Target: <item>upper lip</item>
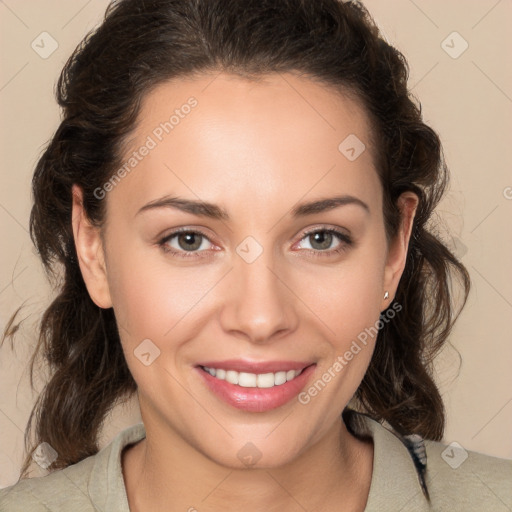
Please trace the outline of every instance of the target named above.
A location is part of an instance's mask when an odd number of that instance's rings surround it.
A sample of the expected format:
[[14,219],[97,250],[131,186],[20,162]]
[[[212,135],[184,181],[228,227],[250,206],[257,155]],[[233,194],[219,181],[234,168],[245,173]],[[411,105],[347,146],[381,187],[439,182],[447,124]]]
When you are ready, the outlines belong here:
[[313,364],[312,362],[284,361],[263,361],[259,362],[255,361],[237,360],[224,360],[222,361],[208,361],[202,362],[197,366],[219,369],[231,370],[239,372],[254,373],[254,374],[275,373],[279,371],[284,371],[295,370],[299,371]]

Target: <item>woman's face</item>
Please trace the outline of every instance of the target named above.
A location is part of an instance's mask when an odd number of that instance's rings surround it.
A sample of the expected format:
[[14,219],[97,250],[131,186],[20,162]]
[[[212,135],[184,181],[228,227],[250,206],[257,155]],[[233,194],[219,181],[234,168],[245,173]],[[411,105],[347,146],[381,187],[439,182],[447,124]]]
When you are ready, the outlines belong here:
[[[141,410],[147,430],[162,438],[176,437],[214,461],[233,467],[248,463],[268,466],[283,465],[308,449],[339,424],[339,416],[361,382],[372,355],[376,322],[392,298],[402,271],[406,245],[386,246],[380,183],[373,162],[374,153],[366,117],[356,103],[314,82],[289,74],[266,76],[258,83],[220,73],[162,84],[146,96],[126,157],[126,171],[97,191],[107,206],[103,253],[88,269],[82,257],[81,265],[91,296],[102,307],[113,305],[127,362],[138,387]],[[215,377],[203,368],[215,368]],[[100,270],[104,256],[105,273]],[[391,298],[382,298],[387,289]]]

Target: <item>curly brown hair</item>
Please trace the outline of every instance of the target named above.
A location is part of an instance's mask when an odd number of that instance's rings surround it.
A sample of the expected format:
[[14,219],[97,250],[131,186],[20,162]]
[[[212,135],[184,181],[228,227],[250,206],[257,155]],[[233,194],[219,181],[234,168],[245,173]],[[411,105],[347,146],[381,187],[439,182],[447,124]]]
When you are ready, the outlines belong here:
[[[432,360],[446,341],[452,327],[466,301],[470,287],[469,273],[431,228],[431,214],[446,190],[448,176],[438,135],[422,121],[421,107],[407,89],[408,66],[404,56],[381,37],[378,29],[361,3],[330,0],[122,0],[109,4],[103,23],[84,38],[67,62],[59,78],[56,95],[63,113],[61,122],[37,164],[32,183],[34,202],[30,218],[30,234],[49,276],[57,277],[57,295],[42,317],[37,347],[31,361],[31,376],[38,353],[49,363],[51,374],[30,415],[25,438],[27,455],[20,475],[26,475],[34,448],[42,441],[48,442],[60,455],[50,469],[54,470],[73,464],[98,452],[98,435],[107,414],[119,399],[130,397],[137,389],[124,357],[113,309],[100,309],[89,296],[78,265],[71,222],[72,186],[76,184],[83,190],[83,208],[96,227],[104,223],[105,203],[93,193],[120,166],[124,144],[135,126],[143,98],[157,85],[169,79],[210,71],[222,71],[252,79],[264,74],[294,71],[356,97],[368,114],[377,146],[376,166],[382,186],[385,227],[388,241],[396,235],[401,220],[397,199],[403,191],[412,191],[420,197],[405,267],[395,298],[404,310],[380,329],[373,357],[354,398],[361,408],[378,420],[385,420],[400,433],[414,433],[439,441],[444,429],[444,405],[432,376]],[[463,287],[463,303],[457,311],[451,287],[455,278]],[[14,334],[16,312],[5,330],[4,337]],[[35,443],[28,441],[35,423]]]

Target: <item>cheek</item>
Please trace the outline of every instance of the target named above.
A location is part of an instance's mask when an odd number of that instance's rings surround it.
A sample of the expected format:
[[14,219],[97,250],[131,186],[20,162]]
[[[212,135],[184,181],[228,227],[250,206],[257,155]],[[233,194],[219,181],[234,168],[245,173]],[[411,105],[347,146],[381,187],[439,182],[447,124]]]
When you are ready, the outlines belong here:
[[299,398],[299,402],[324,409],[324,414],[333,420],[339,411],[333,404],[339,404],[342,409],[354,394],[363,378],[372,356],[378,331],[381,304],[383,295],[382,288],[385,260],[385,238],[376,232],[374,237],[366,237],[363,244],[334,269],[327,267],[315,270],[315,274],[305,272],[302,291],[304,295],[308,289],[307,303],[313,305],[315,329],[321,327],[325,333],[325,342],[322,346],[322,361],[317,374],[317,379]]
[[174,266],[167,262],[163,253],[158,248],[132,244],[118,245],[122,250],[116,250],[116,242],[113,238],[111,245],[112,249],[109,254],[108,281],[114,309],[124,343],[137,344],[147,337],[160,344],[171,339],[171,334],[175,328],[202,300],[215,280],[214,271],[202,271],[199,278],[197,270],[192,267]]
[[333,345],[340,351],[367,328],[375,324],[379,317],[383,294],[382,287],[384,276],[385,241],[377,236],[365,241],[364,245],[354,250],[340,264],[333,267],[323,267],[312,272],[303,272],[301,289],[308,305],[329,330]]

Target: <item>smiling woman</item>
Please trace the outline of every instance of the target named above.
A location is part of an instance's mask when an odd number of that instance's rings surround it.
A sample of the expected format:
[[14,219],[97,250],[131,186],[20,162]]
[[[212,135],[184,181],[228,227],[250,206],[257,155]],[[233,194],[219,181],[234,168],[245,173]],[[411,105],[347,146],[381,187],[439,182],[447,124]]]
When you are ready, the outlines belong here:
[[[57,93],[64,117],[34,172],[31,235],[48,271],[64,271],[59,294],[43,315],[39,347],[53,370],[31,416],[36,435],[17,484],[0,492],[2,510],[236,511],[295,510],[325,511],[450,510],[459,502],[465,510],[496,510],[510,498],[511,463],[474,453],[456,473],[441,458],[445,409],[431,374],[432,359],[445,342],[470,288],[467,270],[426,226],[447,185],[447,174],[438,137],[423,121],[407,90],[407,68],[403,56],[381,38],[369,15],[359,3],[333,0],[121,0],[110,4],[103,24],[80,44],[62,72]],[[120,433],[109,445],[98,452],[98,432],[114,402],[136,393],[143,422]],[[50,475],[37,479],[25,478],[32,455],[47,457]],[[462,286],[462,305],[453,304],[452,285]],[[501,499],[489,495],[487,481]],[[5,334],[15,331],[13,319]]]

